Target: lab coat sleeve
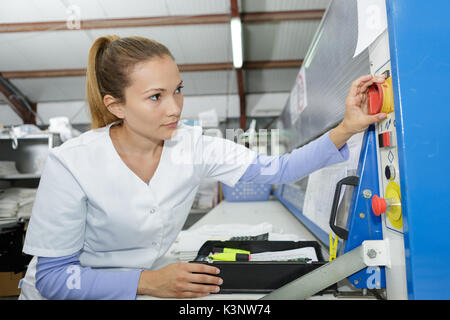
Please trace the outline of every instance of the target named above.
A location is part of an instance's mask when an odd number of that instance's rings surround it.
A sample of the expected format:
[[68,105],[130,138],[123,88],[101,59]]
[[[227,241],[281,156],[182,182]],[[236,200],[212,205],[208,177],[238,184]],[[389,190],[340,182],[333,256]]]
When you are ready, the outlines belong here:
[[212,178],[222,182],[229,186],[233,187],[238,181],[248,167],[256,158],[257,153],[241,145],[229,140],[216,137],[202,135],[197,145],[196,156],[197,156],[196,163],[199,164],[202,179],[204,177]]
[[240,179],[239,182],[250,182],[272,184],[294,183],[313,172],[324,167],[332,165],[339,162],[345,161],[349,159],[349,151],[347,143],[339,151],[329,137],[328,132],[317,139],[302,147],[295,149],[290,153],[279,156],[269,156],[262,154],[258,154],[255,162],[251,164]]
[[142,270],[113,271],[109,270],[93,269],[89,267],[82,267],[78,258],[79,252],[68,256],[56,258],[39,257],[36,269],[36,287],[42,296],[48,299],[63,300],[134,300],[136,297],[138,284],[140,276]]
[[41,177],[32,211],[31,218],[27,229],[23,252],[30,255],[49,257],[58,257],[68,255],[78,251],[83,248],[86,218],[86,197],[84,192],[71,172],[65,165],[63,160],[58,156],[58,152],[52,149],[47,158]]

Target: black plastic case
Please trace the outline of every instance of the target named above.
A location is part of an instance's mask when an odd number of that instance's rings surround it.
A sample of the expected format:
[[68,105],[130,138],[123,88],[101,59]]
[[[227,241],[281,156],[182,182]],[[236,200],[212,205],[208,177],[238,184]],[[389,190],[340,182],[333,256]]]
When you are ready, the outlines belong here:
[[[208,241],[203,244],[199,251],[193,263],[204,263],[218,267],[221,271],[219,276],[224,280],[219,293],[268,293],[278,288],[327,263],[323,258],[319,242],[313,241],[254,241]],[[306,247],[314,247],[319,262],[309,262],[311,263],[292,261],[215,261],[211,263],[202,260],[209,255],[214,247],[242,249],[255,253],[270,251],[277,251],[294,249]],[[335,285],[323,291],[333,291],[337,288]]]

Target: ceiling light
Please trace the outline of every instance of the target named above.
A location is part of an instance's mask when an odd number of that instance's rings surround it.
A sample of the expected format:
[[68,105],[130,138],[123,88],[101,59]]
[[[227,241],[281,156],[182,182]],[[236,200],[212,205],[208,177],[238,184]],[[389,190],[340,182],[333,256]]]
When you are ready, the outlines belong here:
[[233,17],[230,22],[231,30],[232,51],[233,55],[233,64],[235,68],[241,68],[243,64],[243,59],[242,36],[242,28],[241,19],[238,17]]

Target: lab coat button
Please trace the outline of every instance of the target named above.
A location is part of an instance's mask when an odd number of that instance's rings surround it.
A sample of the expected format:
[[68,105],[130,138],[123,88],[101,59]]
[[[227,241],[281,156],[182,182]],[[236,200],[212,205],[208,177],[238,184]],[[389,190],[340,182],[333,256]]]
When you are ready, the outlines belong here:
[[150,211],[151,214],[155,213],[156,211],[155,207],[154,209],[153,207]]

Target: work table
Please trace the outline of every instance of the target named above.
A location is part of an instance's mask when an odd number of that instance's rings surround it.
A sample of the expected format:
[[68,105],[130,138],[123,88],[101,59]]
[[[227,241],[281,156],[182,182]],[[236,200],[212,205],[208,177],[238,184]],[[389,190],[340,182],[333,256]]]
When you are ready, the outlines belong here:
[[[311,232],[287,209],[277,200],[270,200],[266,201],[244,202],[234,202],[222,201],[215,207],[198,221],[188,229],[191,230],[205,225],[228,224],[249,224],[254,225],[265,222],[271,224],[275,233],[292,234],[299,236],[302,240],[317,240]],[[262,297],[266,294],[247,294],[238,293],[234,294],[213,294],[201,299],[216,300],[239,299],[248,300],[254,300]],[[170,254],[170,248],[165,257],[165,263],[169,263],[178,261],[174,256]],[[158,298],[147,296],[138,296],[138,299],[158,299]]]

